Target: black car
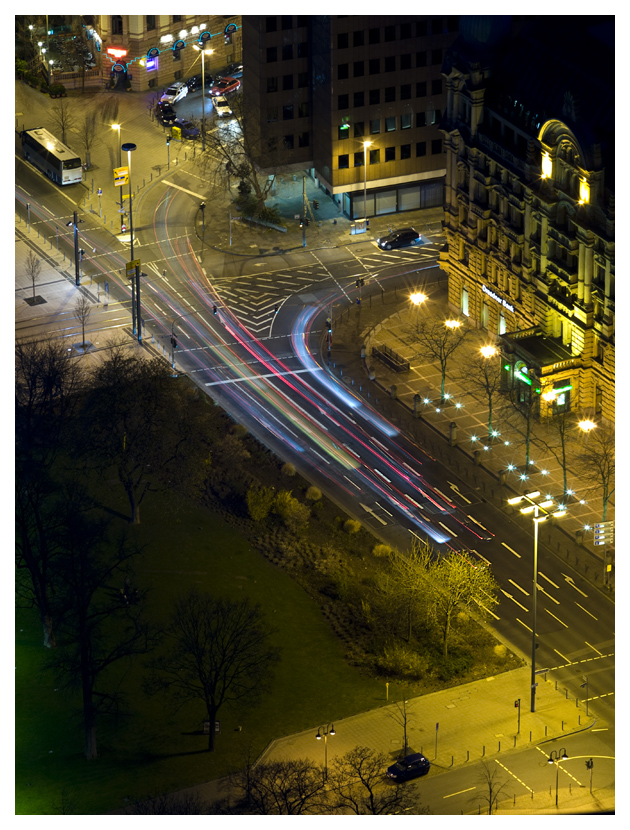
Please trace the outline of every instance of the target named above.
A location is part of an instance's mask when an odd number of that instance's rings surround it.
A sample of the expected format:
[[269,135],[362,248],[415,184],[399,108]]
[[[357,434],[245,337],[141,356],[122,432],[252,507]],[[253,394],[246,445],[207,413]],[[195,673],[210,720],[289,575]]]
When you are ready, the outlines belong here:
[[388,250],[399,247],[416,244],[421,238],[421,234],[413,228],[396,229],[386,236],[377,239],[377,243],[379,247]]
[[420,753],[414,753],[399,760],[387,769],[387,776],[398,782],[404,781],[427,774],[430,768],[430,763],[426,757]]
[[157,104],[156,109],[156,114],[157,120],[166,125],[172,124],[178,117],[176,112],[169,103],[162,102]]
[[[202,74],[200,73],[194,76],[193,76],[186,81],[188,88],[189,92],[191,92],[202,88]],[[210,86],[214,81],[214,77],[209,73],[204,73],[204,80],[205,86]]]

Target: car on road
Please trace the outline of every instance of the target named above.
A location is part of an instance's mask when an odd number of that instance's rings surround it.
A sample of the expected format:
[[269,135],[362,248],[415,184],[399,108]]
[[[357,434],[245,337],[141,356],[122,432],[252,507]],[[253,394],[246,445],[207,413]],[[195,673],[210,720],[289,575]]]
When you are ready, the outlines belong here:
[[232,111],[227,100],[224,96],[221,95],[214,98],[213,102],[214,108],[218,116],[223,117],[232,115]]
[[231,77],[223,77],[223,78],[216,80],[214,84],[210,89],[210,95],[213,96],[223,95],[237,90],[241,84],[238,79]]
[[188,87],[184,81],[177,81],[168,88],[166,90],[163,94],[160,99],[161,102],[167,102],[172,104],[180,100],[188,94]]
[[156,118],[162,123],[168,125],[173,123],[178,117],[176,112],[170,103],[166,102],[159,102],[156,107]]
[[405,781],[428,774],[430,767],[430,763],[426,757],[420,753],[414,753],[400,759],[394,764],[387,769],[387,776],[397,782]]
[[[186,81],[186,83],[189,92],[192,92],[201,89],[202,83],[202,74],[200,73],[193,76]],[[206,87],[211,86],[214,81],[214,77],[209,73],[205,73],[203,79]]]
[[421,234],[412,227],[394,230],[386,236],[377,239],[377,243],[379,247],[386,250],[415,244],[421,240]]
[[174,121],[172,126],[177,127],[181,129],[181,134],[183,138],[198,138],[200,134],[200,130],[188,120],[182,118],[178,118]]

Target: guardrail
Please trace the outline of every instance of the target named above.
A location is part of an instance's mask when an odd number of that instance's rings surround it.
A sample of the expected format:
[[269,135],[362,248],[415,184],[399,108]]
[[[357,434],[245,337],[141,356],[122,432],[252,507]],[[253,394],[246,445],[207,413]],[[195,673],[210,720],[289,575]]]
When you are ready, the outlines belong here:
[[406,372],[410,370],[410,363],[390,348],[384,345],[372,346],[372,356],[377,358],[394,371],[399,372]]

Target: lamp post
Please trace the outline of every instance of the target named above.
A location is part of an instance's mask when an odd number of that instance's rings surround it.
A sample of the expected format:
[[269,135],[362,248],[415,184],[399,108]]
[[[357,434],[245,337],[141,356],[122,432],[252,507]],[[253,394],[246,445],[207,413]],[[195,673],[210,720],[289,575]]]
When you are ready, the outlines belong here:
[[211,49],[207,50],[193,43],[193,48],[201,53],[202,75],[202,151],[205,151],[205,62],[204,58],[205,54],[211,55],[215,51]]
[[[555,802],[557,808],[558,805],[558,786],[559,768],[559,764],[560,760],[567,760],[568,756],[565,749],[558,750],[560,751],[552,750],[548,760],[548,764],[556,764],[556,798]],[[562,756],[559,755],[559,752],[562,752]]]
[[79,220],[77,216],[77,211],[74,211],[72,221],[66,223],[67,227],[73,226],[75,261],[75,285],[80,286],[79,252],[78,239],[78,223],[81,223],[85,220]]
[[328,735],[335,736],[334,724],[329,723],[324,726],[318,728],[316,739],[319,740],[324,739],[325,754],[324,773],[323,777],[325,782],[327,779],[327,741]]
[[[124,143],[121,149],[127,152],[128,160],[129,199],[130,238],[130,251],[132,262],[134,258],[133,239],[134,241],[133,228],[132,189],[131,174],[131,152],[136,150],[136,144],[132,143]],[[135,294],[136,312],[137,332],[138,342],[141,342],[142,338],[141,301],[140,300],[140,283],[139,264],[135,269]],[[132,303],[134,302],[133,293],[132,291]]]
[[[118,167],[121,167],[122,162],[121,161],[121,124],[112,124],[111,127],[114,130],[118,132],[119,141],[118,143],[119,147],[118,160]],[[123,217],[123,197],[122,186],[120,192],[120,209],[121,227],[122,229]]]
[[[541,495],[539,491],[535,491],[508,500],[508,505],[517,505],[524,499],[529,505],[521,509],[521,513],[526,514],[534,512],[534,538],[532,620],[531,681],[531,712],[535,712],[536,694],[536,686],[535,653],[536,649],[537,589],[538,526],[542,522],[551,516],[558,518],[565,515],[566,511],[561,504],[554,513],[546,510],[555,503],[548,495],[543,502],[538,503],[533,501]],[[539,512],[544,513],[539,517]]]
[[365,226],[367,230],[367,184],[367,155],[368,147],[372,146],[372,141],[363,141],[364,153],[364,216]]
[[427,300],[427,296],[420,292],[416,292],[411,294],[409,298],[411,302],[416,308],[416,333],[418,333],[419,321],[419,311],[421,304]]

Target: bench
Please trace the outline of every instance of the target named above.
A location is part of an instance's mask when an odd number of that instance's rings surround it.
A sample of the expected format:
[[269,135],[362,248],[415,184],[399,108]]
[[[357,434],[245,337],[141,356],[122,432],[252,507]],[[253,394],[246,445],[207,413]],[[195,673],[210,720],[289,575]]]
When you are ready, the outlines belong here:
[[385,345],[373,346],[372,351],[372,355],[380,360],[391,369],[397,372],[406,372],[410,370],[410,363],[394,351]]

